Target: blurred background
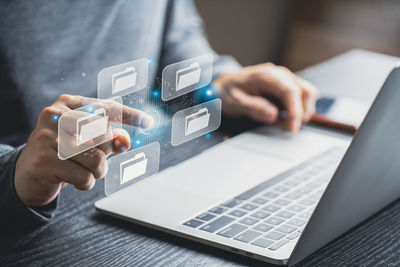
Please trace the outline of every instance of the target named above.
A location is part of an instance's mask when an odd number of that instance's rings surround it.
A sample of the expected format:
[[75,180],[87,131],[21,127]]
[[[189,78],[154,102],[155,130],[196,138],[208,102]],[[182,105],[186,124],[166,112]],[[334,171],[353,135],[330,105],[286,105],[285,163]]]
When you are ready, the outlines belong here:
[[268,61],[287,66],[293,71],[297,71],[307,66],[312,65],[353,48],[360,48],[396,56],[400,56],[400,0],[245,0],[195,0],[198,9],[205,22],[206,32],[214,49],[221,54],[232,54],[242,65],[250,65]]

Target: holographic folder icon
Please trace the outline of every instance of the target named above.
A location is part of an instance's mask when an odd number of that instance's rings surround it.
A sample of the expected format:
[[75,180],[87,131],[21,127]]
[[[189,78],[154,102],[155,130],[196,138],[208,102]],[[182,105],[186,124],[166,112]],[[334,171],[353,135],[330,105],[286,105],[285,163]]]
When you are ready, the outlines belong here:
[[132,180],[146,173],[147,163],[147,159],[145,153],[142,152],[137,154],[131,159],[121,162],[120,167],[120,183],[122,184]]
[[80,118],[76,122],[76,127],[77,135],[76,133],[77,141],[78,146],[102,135],[106,134],[108,123],[108,117],[105,112],[104,108],[99,108],[92,113]]
[[187,87],[195,84],[199,82],[200,80],[201,73],[201,69],[199,63],[194,63],[189,66],[189,67],[177,70],[176,75],[176,91],[178,91]]
[[124,70],[120,72],[114,73],[112,76],[112,93],[114,94],[127,89],[136,86],[137,74],[135,67],[131,66],[133,67],[129,67]]
[[202,108],[197,112],[186,116],[185,121],[185,136],[189,135],[207,127],[208,127],[210,118],[210,114],[207,108]]

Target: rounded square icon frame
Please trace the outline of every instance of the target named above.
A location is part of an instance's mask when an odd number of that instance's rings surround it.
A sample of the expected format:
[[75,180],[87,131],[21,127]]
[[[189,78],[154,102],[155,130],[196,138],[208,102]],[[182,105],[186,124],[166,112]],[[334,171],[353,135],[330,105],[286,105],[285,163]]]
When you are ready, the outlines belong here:
[[[145,179],[158,173],[159,169],[160,155],[160,145],[157,141],[131,150],[124,153],[113,156],[108,161],[109,166],[108,168],[108,172],[105,178],[105,194],[108,196],[120,190]],[[124,178],[125,174],[129,174],[127,178]]]
[[162,70],[162,84],[161,97],[163,101],[168,101],[208,85],[211,82],[213,74],[213,55],[210,53],[192,58],[168,65]]
[[99,99],[105,99],[110,98],[116,96],[124,96],[134,92],[144,89],[148,83],[149,61],[148,57],[136,60],[127,62],[102,69],[98,74],[98,82],[97,93]]
[[[58,156],[62,161],[84,152],[90,149],[113,139],[112,129],[117,128],[122,128],[122,109],[123,105],[122,98],[118,96],[113,98],[105,100],[99,100],[96,102],[88,104],[74,110],[63,113],[58,120]],[[89,151],[87,156],[91,156]]]
[[173,146],[177,146],[213,131],[219,128],[221,123],[222,107],[222,103],[221,99],[218,98],[202,103],[198,105],[181,110],[175,113],[172,118],[171,135],[171,143]]

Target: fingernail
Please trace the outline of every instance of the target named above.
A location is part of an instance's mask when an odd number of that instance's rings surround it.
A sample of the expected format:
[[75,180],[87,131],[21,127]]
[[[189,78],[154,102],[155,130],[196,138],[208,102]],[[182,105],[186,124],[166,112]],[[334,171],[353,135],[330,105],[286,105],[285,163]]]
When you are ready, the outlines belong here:
[[144,129],[150,128],[152,127],[154,123],[154,119],[150,116],[146,115],[141,119],[140,124],[139,126]]

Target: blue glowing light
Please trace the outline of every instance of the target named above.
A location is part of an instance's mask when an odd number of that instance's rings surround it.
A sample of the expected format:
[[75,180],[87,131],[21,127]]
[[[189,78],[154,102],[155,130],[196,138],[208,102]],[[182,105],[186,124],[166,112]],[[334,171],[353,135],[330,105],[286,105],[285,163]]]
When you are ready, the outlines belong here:
[[64,81],[64,77],[61,77],[60,80],[63,81]]
[[58,122],[59,118],[59,115],[55,114],[52,116],[52,120],[55,122]]
[[205,136],[206,139],[210,139],[211,137],[211,133],[207,133]]
[[156,88],[152,90],[152,93],[151,93],[154,98],[159,98],[161,94],[160,95],[160,90]]
[[141,139],[138,138],[134,140],[134,143],[135,147],[139,147],[142,143]]
[[206,90],[206,95],[208,96],[212,96],[213,92],[211,89],[207,89],[209,90]]
[[94,107],[92,106],[88,106],[86,109],[87,112],[89,113],[93,113],[94,109]]
[[148,58],[148,64],[150,64],[154,61],[153,60],[152,58]]

